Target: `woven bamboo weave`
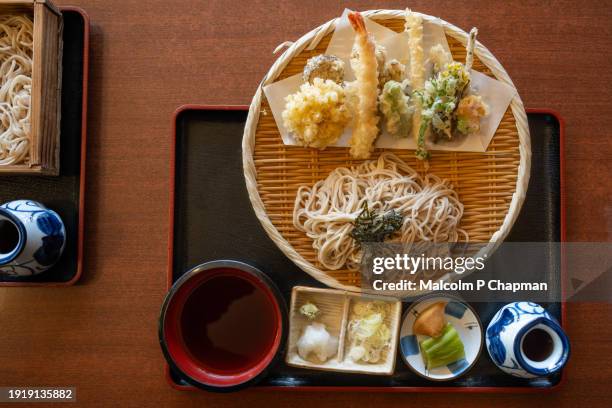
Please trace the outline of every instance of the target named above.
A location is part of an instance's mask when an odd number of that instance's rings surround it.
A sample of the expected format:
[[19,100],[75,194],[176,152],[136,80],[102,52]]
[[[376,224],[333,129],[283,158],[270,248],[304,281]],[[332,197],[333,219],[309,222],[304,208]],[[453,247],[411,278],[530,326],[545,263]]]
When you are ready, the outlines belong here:
[[[297,189],[302,185],[311,185],[324,178],[335,168],[357,164],[362,161],[350,159],[348,148],[329,148],[321,150],[284,145],[268,104],[262,91],[262,86],[301,72],[308,58],[325,51],[334,28],[335,19],[307,33],[296,42],[282,44],[288,47],[273,65],[254,96],[245,128],[243,140],[243,163],[248,192],[256,214],[269,236],[289,258],[305,271],[326,285],[340,289],[360,291],[360,273],[343,269],[334,271],[323,269],[317,262],[311,239],[293,226],[292,215]],[[448,152],[433,151],[429,171],[444,179],[450,180],[465,208],[460,227],[468,232],[471,242],[488,242],[487,251],[491,251],[502,242],[512,226],[524,201],[529,178],[531,150],[528,126],[523,104],[517,93],[506,113],[486,153]],[[481,43],[477,43],[473,68],[515,87],[503,67]],[[454,60],[465,60],[465,46],[468,35],[461,29],[442,21]],[[398,32],[404,29],[403,10],[374,10],[362,14]],[[412,150],[392,150],[422,175],[425,171],[422,162],[417,161]],[[376,158],[381,148],[373,153],[372,158]],[[425,20],[434,18],[423,14]]]

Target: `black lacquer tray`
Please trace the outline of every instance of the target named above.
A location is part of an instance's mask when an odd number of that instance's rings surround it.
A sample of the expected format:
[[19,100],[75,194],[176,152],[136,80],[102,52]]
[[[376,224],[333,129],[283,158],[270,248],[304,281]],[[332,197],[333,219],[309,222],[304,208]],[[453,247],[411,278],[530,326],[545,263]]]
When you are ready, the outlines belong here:
[[64,6],[62,10],[64,24],[63,33],[62,90],[60,144],[60,175],[56,177],[44,176],[20,176],[4,175],[0,177],[0,203],[21,199],[32,199],[40,202],[57,212],[65,223],[67,234],[66,248],[59,262],[49,270],[38,275],[19,278],[0,276],[0,286],[52,286],[74,284],[80,277],[82,270],[82,258],[83,236],[86,135],[87,79],[89,39],[89,19],[83,10]]
[[[169,286],[184,273],[200,263],[216,259],[237,259],[256,265],[274,280],[288,303],[292,287],[296,285],[323,286],[294,265],[267,236],[254,213],[245,187],[241,154],[241,141],[248,107],[232,106],[209,106],[187,105],[176,111],[172,163],[173,179],[171,193],[171,229],[168,281]],[[521,379],[512,377],[497,369],[484,349],[475,366],[465,375],[453,381],[438,383],[421,378],[408,369],[399,355],[394,375],[389,377],[315,371],[291,367],[280,361],[271,369],[269,375],[256,387],[292,389],[359,390],[389,392],[420,391],[437,392],[514,392],[550,390],[561,382],[561,373],[545,379]],[[544,110],[529,110],[528,114],[532,143],[532,159],[531,178],[526,200],[512,231],[507,238],[507,242],[558,242],[564,240],[564,220],[562,167],[563,135],[562,122],[555,113]],[[561,299],[562,282],[560,253],[553,253],[547,260],[542,275],[553,292],[550,299]],[[472,304],[485,327],[502,304],[478,302]],[[551,314],[564,323],[563,304],[558,302],[542,303]],[[170,370],[168,376],[172,385],[181,389],[192,389]]]

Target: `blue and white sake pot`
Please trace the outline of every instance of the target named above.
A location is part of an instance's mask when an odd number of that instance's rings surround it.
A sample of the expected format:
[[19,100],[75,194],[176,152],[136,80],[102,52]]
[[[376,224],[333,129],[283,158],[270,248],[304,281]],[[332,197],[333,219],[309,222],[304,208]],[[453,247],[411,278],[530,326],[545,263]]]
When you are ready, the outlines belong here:
[[[567,336],[555,318],[550,315],[543,307],[538,304],[530,302],[513,302],[502,307],[495,315],[489,324],[485,334],[486,346],[492,360],[500,369],[514,376],[524,378],[532,378],[548,376],[560,370],[567,362],[570,351],[570,345]],[[549,355],[540,361],[531,360],[523,350],[523,340],[528,333],[538,328],[548,334],[553,344]]]
[[[65,247],[66,239],[66,232],[64,224],[59,215],[38,202],[27,200],[17,200],[0,205],[0,221],[8,222],[17,229],[11,242],[15,244],[7,248],[6,241],[0,254],[0,274],[14,277],[36,275],[49,269],[58,261]],[[9,239],[5,237],[0,237],[0,241]]]

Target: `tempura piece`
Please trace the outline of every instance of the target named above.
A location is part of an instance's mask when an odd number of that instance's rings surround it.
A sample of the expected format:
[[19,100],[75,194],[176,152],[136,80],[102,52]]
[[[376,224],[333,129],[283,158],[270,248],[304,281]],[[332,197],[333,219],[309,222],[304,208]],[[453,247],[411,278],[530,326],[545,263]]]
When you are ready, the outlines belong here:
[[477,133],[480,129],[480,123],[482,118],[488,114],[488,105],[483,101],[481,96],[475,95],[469,95],[463,98],[462,98],[458,105],[456,112],[456,129],[461,133],[467,135],[473,133]]
[[360,159],[368,159],[373,149],[373,144],[379,133],[378,124],[378,86],[377,63],[375,52],[375,43],[373,37],[367,32],[363,18],[359,12],[351,12],[348,17],[356,33],[355,40],[355,46],[358,51],[359,59],[353,68],[355,72],[356,82],[356,91],[358,102],[354,113],[355,117],[353,132],[350,142],[350,153],[353,158]]
[[[465,135],[473,133],[477,133],[480,129],[480,122],[482,118],[488,114],[489,110],[488,106],[479,95],[469,95],[462,98],[459,103],[456,112],[456,127],[457,131]],[[469,72],[473,64],[474,49],[476,42],[476,38],[478,31],[475,26],[470,32],[466,48],[466,55],[465,70]]]
[[[378,85],[380,89],[384,85],[383,80],[387,73],[385,70],[387,62],[387,52],[385,47],[381,45],[374,42],[375,46],[375,54],[377,65],[377,70],[379,83]],[[356,42],[353,46],[350,58],[350,63],[352,68],[359,64],[359,48]]]
[[[422,127],[431,125],[436,137],[441,136],[449,140],[453,138],[454,124],[460,133],[467,134],[477,132],[480,128],[480,119],[487,114],[488,109],[480,97],[475,96],[463,98],[464,93],[468,87],[471,79],[470,70],[473,63],[473,56],[477,33],[477,29],[473,28],[470,33],[467,45],[465,65],[454,61],[449,62],[432,78],[427,81],[422,97],[423,104],[422,117]],[[464,102],[460,109],[460,101]]]
[[323,149],[334,143],[339,139],[350,119],[350,114],[345,104],[345,92],[343,87],[330,80],[324,80],[320,78],[314,78],[313,83],[306,83],[302,84],[299,91],[286,97],[285,109],[282,113],[284,127],[292,133],[298,143],[303,146]]
[[379,72],[379,88],[384,88],[384,85],[389,81],[402,82],[405,74],[405,65],[400,62],[396,59],[391,59],[385,63],[384,68],[380,74]]
[[[425,84],[425,72],[423,42],[423,26],[422,17],[414,13],[410,9],[406,9],[405,20],[405,29],[408,33],[409,37],[410,70],[409,75],[409,80],[414,92],[418,94],[423,91]],[[417,145],[417,149],[415,153],[416,157],[422,160],[428,159],[429,155],[425,146],[425,139],[427,127],[422,125],[421,104],[420,98],[415,98],[415,111],[413,117],[413,122],[412,131]]]
[[436,136],[441,136],[451,140],[452,138],[452,123],[453,115],[458,105],[459,99],[470,80],[469,74],[465,69],[464,65],[458,62],[451,62],[440,72],[426,82],[425,89],[422,95],[422,120],[420,132],[423,136],[430,123]]
[[309,59],[306,64],[303,71],[303,78],[304,82],[314,83],[313,82],[315,78],[320,78],[324,80],[330,79],[340,85],[343,83],[345,70],[344,62],[339,58],[333,55],[329,55],[321,54]]
[[391,135],[397,138],[404,138],[408,137],[412,128],[412,119],[414,112],[414,106],[411,104],[410,97],[403,92],[408,83],[402,83],[392,80],[385,84],[379,99],[379,108],[384,117],[386,130]]
[[453,61],[451,54],[440,44],[437,44],[429,49],[429,59],[434,65],[434,72],[439,72],[443,70],[447,65]]
[[473,27],[470,32],[466,48],[466,57],[465,68],[468,73],[471,69],[473,64],[474,49],[476,41],[476,37],[478,33],[477,27]]

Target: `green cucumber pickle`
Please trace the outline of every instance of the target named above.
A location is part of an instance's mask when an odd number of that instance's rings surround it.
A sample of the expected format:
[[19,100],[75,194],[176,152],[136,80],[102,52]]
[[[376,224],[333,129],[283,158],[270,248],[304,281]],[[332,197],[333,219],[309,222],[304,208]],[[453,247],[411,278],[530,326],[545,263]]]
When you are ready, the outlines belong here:
[[465,357],[465,353],[464,346],[458,333],[451,323],[447,323],[441,335],[436,338],[429,338],[420,342],[421,353],[423,357],[426,367],[428,370],[453,363]]

